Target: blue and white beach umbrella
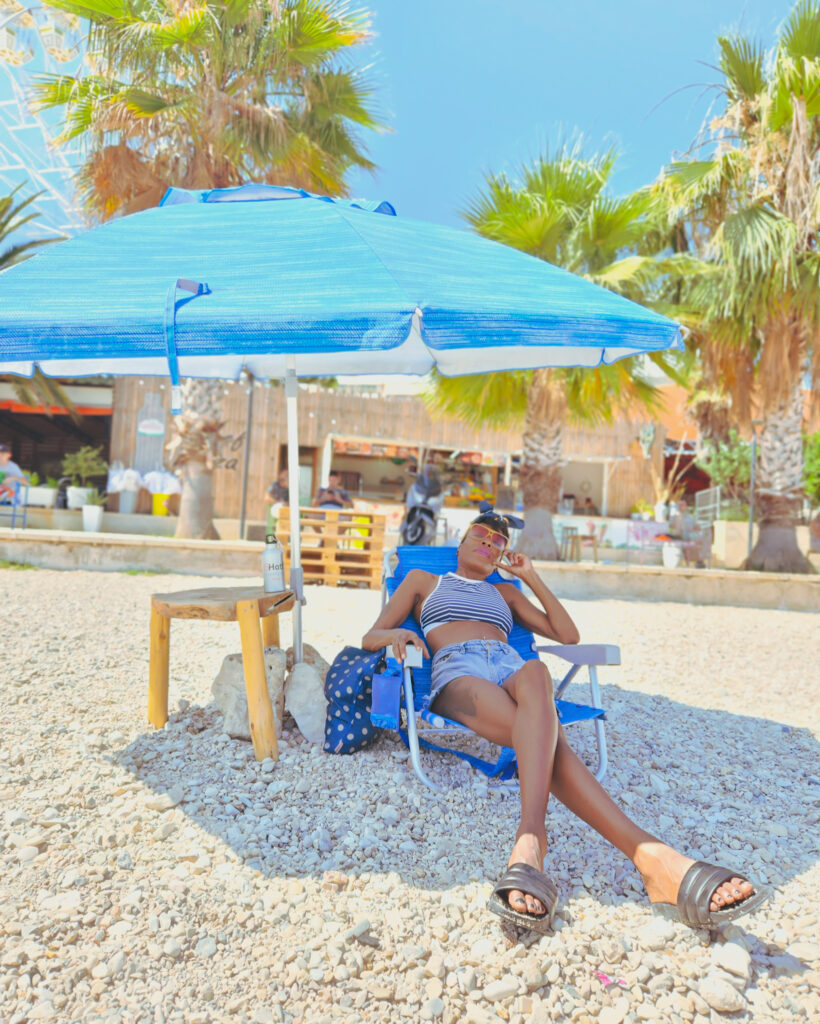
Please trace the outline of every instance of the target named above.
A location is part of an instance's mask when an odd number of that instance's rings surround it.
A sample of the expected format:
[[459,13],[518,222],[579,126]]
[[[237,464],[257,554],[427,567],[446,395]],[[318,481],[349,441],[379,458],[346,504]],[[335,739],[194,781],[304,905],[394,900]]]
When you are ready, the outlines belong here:
[[[288,398],[289,465],[293,474],[298,466],[295,409],[297,377],[352,374],[425,374],[435,366],[445,375],[555,366],[593,367],[628,356],[682,346],[677,323],[543,261],[464,231],[397,217],[389,203],[334,200],[279,186],[247,185],[239,188],[198,192],[170,189],[159,208],[123,217],[48,248],[0,275],[0,372],[31,376],[35,366],[52,376],[169,374],[175,387],[181,376],[237,379],[244,369],[260,378],[285,377]],[[301,595],[300,545],[297,530],[292,540],[294,589]],[[298,486],[291,480],[291,521],[298,524]],[[301,650],[300,617],[296,612],[294,644]]]

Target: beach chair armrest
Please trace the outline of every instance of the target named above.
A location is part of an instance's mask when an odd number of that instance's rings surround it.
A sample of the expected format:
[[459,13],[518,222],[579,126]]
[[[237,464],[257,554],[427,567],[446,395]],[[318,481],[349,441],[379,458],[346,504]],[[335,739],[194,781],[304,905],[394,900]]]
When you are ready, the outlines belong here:
[[559,657],[571,663],[578,665],[596,666],[601,665],[621,665],[620,649],[617,645],[605,644],[579,644],[575,645],[541,645],[534,648],[540,653],[545,653]]

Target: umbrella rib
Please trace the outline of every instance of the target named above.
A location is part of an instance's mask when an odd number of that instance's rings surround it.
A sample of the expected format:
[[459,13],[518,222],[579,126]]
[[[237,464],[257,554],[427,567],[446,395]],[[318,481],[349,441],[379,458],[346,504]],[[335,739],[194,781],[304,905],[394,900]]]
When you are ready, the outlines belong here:
[[[392,271],[378,252],[373,246],[350,221],[344,215],[342,219],[368,249],[380,264],[386,273],[394,283],[400,293],[407,297],[403,287],[399,283]],[[414,307],[420,318],[424,315],[414,298],[412,300]],[[339,210],[340,214],[345,211]]]

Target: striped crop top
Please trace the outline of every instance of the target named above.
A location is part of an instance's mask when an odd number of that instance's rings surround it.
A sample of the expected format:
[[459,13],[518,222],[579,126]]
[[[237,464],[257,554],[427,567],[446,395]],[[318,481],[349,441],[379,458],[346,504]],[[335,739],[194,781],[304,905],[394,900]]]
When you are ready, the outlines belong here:
[[508,635],[512,629],[513,619],[510,609],[495,586],[483,580],[472,580],[452,572],[441,575],[434,589],[424,602],[420,615],[420,624],[425,637],[436,627],[455,621],[478,621],[492,625]]

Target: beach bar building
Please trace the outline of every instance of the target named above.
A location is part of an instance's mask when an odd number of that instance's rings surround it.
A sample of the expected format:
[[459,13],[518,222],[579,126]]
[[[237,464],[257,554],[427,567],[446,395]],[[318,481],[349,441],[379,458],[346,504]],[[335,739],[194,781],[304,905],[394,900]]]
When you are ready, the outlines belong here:
[[[343,484],[355,501],[387,515],[388,530],[398,528],[412,467],[432,463],[438,470],[446,493],[445,508],[472,510],[483,496],[509,508],[515,503],[522,430],[474,429],[455,419],[434,418],[419,395],[384,395],[379,388],[299,386],[300,501],[307,504],[332,467],[341,473]],[[260,535],[266,515],[265,491],[286,463],[285,389],[277,385],[225,382],[223,406],[226,463],[214,473],[215,510],[221,535],[228,536],[237,527],[241,512],[245,433],[249,427],[246,512],[249,538]],[[603,516],[628,518],[638,499],[652,500],[652,469],[663,474],[665,428],[660,424],[622,419],[609,426],[565,430],[563,491],[579,504],[588,496]],[[139,424],[150,407],[152,422],[164,419],[170,437],[170,389],[165,379],[147,377],[118,379],[114,385],[110,459],[125,466],[133,465],[142,445]],[[653,429],[647,457],[637,437],[649,426]],[[161,443],[154,457],[161,461]]]

